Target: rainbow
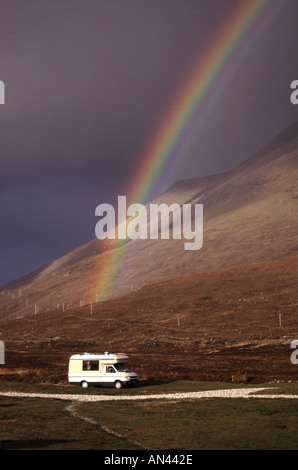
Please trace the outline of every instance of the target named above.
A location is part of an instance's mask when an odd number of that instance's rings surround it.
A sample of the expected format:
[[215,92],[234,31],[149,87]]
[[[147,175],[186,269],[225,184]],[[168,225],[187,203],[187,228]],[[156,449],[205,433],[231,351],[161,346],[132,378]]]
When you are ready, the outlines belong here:
[[[198,138],[199,132],[206,123],[208,117],[229,81],[245,61],[248,55],[280,11],[284,0],[245,0],[240,2],[238,6],[229,16],[202,56],[197,59],[194,66],[160,123],[148,144],[139,158],[139,163],[129,180],[126,193],[128,203],[138,202],[143,204],[147,202],[160,184],[164,186],[166,180],[185,159],[189,148],[194,138]],[[120,247],[120,243],[114,249],[106,252],[104,256],[100,256],[100,265],[95,273],[98,278],[96,293],[101,300],[107,298],[116,276],[127,245]]]

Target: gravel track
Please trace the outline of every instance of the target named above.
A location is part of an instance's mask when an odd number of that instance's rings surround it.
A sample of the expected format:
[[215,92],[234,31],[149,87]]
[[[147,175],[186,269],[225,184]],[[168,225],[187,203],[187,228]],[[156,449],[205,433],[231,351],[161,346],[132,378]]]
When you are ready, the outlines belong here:
[[247,399],[252,398],[275,399],[280,398],[297,399],[298,395],[272,394],[259,394],[260,391],[266,390],[266,388],[247,388],[245,389],[237,389],[217,390],[177,393],[155,394],[123,395],[96,395],[62,394],[31,393],[15,392],[0,392],[0,396],[28,398],[42,398],[66,400],[72,402],[64,408],[75,418],[82,420],[100,429],[104,432],[117,438],[126,441],[135,446],[146,450],[150,450],[139,442],[130,440],[128,436],[119,434],[101,423],[78,412],[77,407],[80,403],[85,402],[142,400],[176,400],[197,399],[220,398],[245,398]]
[[279,398],[288,399],[298,399],[298,395],[274,394],[257,394],[261,391],[266,390],[266,388],[249,388],[245,389],[237,389],[217,390],[177,393],[129,395],[101,395],[57,394],[35,393],[11,392],[0,392],[1,396],[12,397],[57,399],[83,402],[94,402],[105,401],[148,400],[152,399],[157,400],[165,399],[172,400],[199,399],[214,398],[260,398],[275,399]]
[[150,450],[139,442],[130,440],[128,437],[118,433],[109,428],[101,423],[97,421],[92,418],[87,417],[78,412],[76,408],[80,402],[76,401],[78,402],[73,402],[67,406],[66,405],[66,410],[74,417],[83,421],[89,424],[95,425],[96,427],[100,429],[104,432],[117,438],[121,440],[124,440],[129,443],[146,450]]

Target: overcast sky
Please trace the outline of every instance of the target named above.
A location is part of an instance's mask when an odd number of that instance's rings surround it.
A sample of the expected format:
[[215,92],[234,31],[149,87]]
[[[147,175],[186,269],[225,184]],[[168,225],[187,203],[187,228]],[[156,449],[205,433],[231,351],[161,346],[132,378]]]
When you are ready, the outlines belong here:
[[[0,281],[1,285],[67,253],[78,246],[95,238],[95,207],[102,202],[114,202],[117,195],[123,194],[134,168],[139,164],[143,148],[153,135],[158,123],[195,63],[212,41],[221,26],[242,0],[0,0],[0,78],[5,84],[5,105],[0,105],[0,156],[1,160],[0,189],[1,258]],[[290,83],[298,77],[298,0],[281,0],[283,7],[227,85],[205,123],[203,132],[199,132],[174,174],[171,181],[225,171],[243,161],[298,118],[298,108],[290,103]]]

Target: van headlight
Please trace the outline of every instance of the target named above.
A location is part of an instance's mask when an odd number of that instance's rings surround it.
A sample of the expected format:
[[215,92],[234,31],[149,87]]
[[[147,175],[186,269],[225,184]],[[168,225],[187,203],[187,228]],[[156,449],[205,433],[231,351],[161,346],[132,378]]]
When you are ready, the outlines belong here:
[[129,381],[130,377],[131,376],[124,376],[124,379],[128,379]]

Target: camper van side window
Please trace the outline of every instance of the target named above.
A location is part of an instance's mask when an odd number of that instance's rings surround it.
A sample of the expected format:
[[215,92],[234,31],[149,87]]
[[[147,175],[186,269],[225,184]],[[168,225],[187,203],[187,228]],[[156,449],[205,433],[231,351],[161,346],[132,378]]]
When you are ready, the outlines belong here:
[[83,370],[86,371],[90,370],[93,371],[98,371],[99,369],[99,361],[83,361]]

